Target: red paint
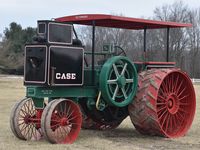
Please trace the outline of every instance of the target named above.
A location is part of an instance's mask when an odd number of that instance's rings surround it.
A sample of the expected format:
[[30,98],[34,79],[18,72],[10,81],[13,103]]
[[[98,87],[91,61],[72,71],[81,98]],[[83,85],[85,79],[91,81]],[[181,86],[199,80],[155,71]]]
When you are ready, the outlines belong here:
[[161,21],[149,20],[145,19],[133,18],[118,16],[109,15],[101,14],[81,14],[79,15],[67,16],[54,19],[59,22],[72,22],[75,24],[88,25],[92,25],[94,20],[96,26],[107,27],[118,28],[129,29],[133,29],[137,30],[138,29],[142,29],[146,28],[149,29],[168,28],[168,27],[173,28],[190,27],[193,25],[191,24],[180,23],[172,22]]
[[192,123],[194,117],[196,106],[196,101],[195,92],[191,81],[189,77],[183,72],[178,69],[152,69],[150,70],[144,71],[139,74],[139,88],[137,93],[136,98],[133,102],[129,107],[129,111],[130,117],[134,125],[138,131],[145,134],[156,135],[160,135],[165,137],[174,138],[182,136],[186,134],[190,127]]
[[155,62],[149,61],[147,62],[134,62],[134,64],[138,64],[151,65],[174,65],[177,63],[175,62]]

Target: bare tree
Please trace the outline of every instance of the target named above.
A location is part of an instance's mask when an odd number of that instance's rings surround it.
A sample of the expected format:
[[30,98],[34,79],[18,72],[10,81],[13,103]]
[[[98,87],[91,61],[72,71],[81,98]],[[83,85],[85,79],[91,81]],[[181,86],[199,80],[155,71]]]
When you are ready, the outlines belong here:
[[[156,20],[189,23],[193,24],[193,28],[170,29],[170,43],[169,47],[170,51],[170,61],[175,61],[178,67],[180,67],[189,73],[191,77],[200,77],[200,67],[199,69],[200,60],[198,59],[200,56],[200,44],[199,46],[200,38],[200,9],[191,9],[186,5],[180,1],[174,3],[171,5],[164,5],[160,7],[155,8],[152,18]],[[130,58],[134,61],[143,61],[143,31],[133,31],[121,29],[117,29],[97,27],[96,30],[96,51],[102,51],[102,45],[106,43],[113,43],[120,46],[124,48]],[[166,61],[166,29],[161,29],[159,30],[147,30],[147,61]],[[91,49],[92,33],[92,27],[85,27],[83,28],[79,28],[80,34],[79,34],[86,47],[86,51]]]
[[[161,7],[156,8],[154,12],[154,19],[158,19],[164,21],[183,22],[187,23],[190,21],[189,18],[189,13],[190,11],[187,5],[183,4],[184,3],[180,1],[175,3],[171,5],[165,5]],[[170,46],[169,44],[170,52],[170,61],[176,61],[178,67],[185,68],[184,64],[185,59],[183,59],[184,57],[184,51],[188,50],[187,49],[188,39],[186,29],[171,29],[170,32]],[[158,34],[159,38],[156,39],[159,39],[160,37],[160,47],[166,49],[166,32],[163,32]],[[162,37],[160,36],[161,34],[162,36]]]
[[195,77],[199,76],[199,61],[200,43],[200,9],[196,9],[198,10],[194,10],[190,11],[190,13],[189,17],[190,21],[193,25],[192,28],[188,28],[187,32],[189,41],[188,46],[189,51],[190,49],[189,58],[189,65],[191,77]]

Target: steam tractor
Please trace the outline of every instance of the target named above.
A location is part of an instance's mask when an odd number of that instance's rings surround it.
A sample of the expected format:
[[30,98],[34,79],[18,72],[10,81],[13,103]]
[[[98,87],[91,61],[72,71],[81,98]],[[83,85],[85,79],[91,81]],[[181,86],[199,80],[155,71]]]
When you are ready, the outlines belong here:
[[[142,134],[155,135],[172,138],[183,136],[187,133],[192,123],[194,117],[196,104],[194,88],[187,74],[179,69],[175,67],[175,62],[169,62],[169,33],[170,28],[175,28],[190,27],[191,24],[157,21],[107,15],[89,14],[85,15],[65,16],[52,21],[44,20],[38,21],[37,33],[37,37],[34,38],[34,42],[25,46],[24,75],[24,84],[26,87],[26,96],[14,106],[11,113],[10,124],[12,131],[17,138],[24,140],[39,140],[42,136],[51,143],[73,143],[77,138],[81,128],[85,129],[104,130],[115,129],[129,115],[132,122],[136,129]],[[145,60],[142,62],[134,62],[125,56],[126,51],[123,48],[113,44],[103,44],[101,52],[95,49],[95,31],[96,27],[102,27],[117,28],[133,30],[144,30],[144,53],[146,53],[146,31],[150,29],[161,29],[165,28],[167,37],[166,44],[166,62],[149,62]],[[92,46],[90,51],[85,49],[74,28],[75,24],[92,26]],[[97,61],[96,57],[101,55],[102,59]]]

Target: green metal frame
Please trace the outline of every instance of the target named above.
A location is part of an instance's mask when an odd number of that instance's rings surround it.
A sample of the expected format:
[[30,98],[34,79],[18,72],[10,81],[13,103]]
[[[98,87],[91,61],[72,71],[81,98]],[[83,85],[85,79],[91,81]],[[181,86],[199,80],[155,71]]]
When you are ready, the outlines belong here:
[[73,100],[74,101],[78,101],[79,98],[85,97],[94,99],[97,95],[98,89],[95,88],[97,87],[91,86],[73,87],[46,87],[32,86],[28,86],[26,92],[26,97],[30,97],[33,98],[33,102],[34,102],[36,108],[44,108],[44,98],[48,98],[49,100],[50,101],[56,98],[69,98]]
[[[69,98],[73,100],[74,101],[78,101],[79,99],[80,98],[87,97],[89,101],[90,100],[93,99],[94,101],[97,96],[99,90],[97,89],[99,81],[100,66],[98,67],[96,67],[94,72],[95,76],[95,86],[92,85],[92,73],[91,67],[85,68],[84,71],[84,85],[82,86],[59,86],[61,87],[55,86],[27,86],[26,89],[26,97],[30,97],[32,98],[36,108],[40,108],[40,109],[44,108],[44,98],[48,98],[49,102],[50,101],[56,98]],[[92,105],[94,104],[92,103],[91,103]],[[92,107],[94,106],[89,106]]]
[[[134,65],[127,57],[121,56],[113,56],[115,52],[109,51],[107,52],[103,51],[102,52],[94,53],[94,55],[107,55],[109,59],[108,60],[105,64],[95,66],[95,67],[94,71],[91,66],[87,67],[84,68],[84,85],[80,86],[27,86],[26,95],[27,97],[31,97],[32,98],[36,108],[41,108],[41,109],[45,107],[44,98],[48,98],[48,102],[56,98],[69,98],[77,102],[82,98],[87,98],[87,102],[88,108],[99,107],[97,108],[101,108],[102,112],[106,105],[105,103],[119,107],[122,107],[128,105],[133,99],[135,95],[137,87],[137,72]],[[134,74],[132,77],[134,77],[130,80],[134,83],[130,85],[132,90],[132,93],[128,95],[128,98],[121,102],[117,102],[113,101],[111,97],[106,95],[105,93],[108,93],[107,84],[108,75],[111,69],[113,64],[121,60],[125,61],[128,65],[127,69],[131,69],[127,71],[129,75]],[[120,88],[124,88],[127,83],[126,79],[124,75],[118,77],[117,84]],[[100,90],[102,93],[102,97],[99,97],[99,103],[96,104],[97,98],[99,94]],[[85,52],[85,54],[93,54],[90,52]],[[95,106],[98,104],[100,106]],[[109,66],[107,67],[104,66]]]

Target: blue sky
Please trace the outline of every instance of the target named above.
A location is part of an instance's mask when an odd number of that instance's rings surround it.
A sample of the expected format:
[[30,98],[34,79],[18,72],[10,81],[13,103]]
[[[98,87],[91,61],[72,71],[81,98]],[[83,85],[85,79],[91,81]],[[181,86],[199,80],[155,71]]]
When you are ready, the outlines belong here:
[[[72,15],[86,13],[90,13],[113,14],[122,14],[129,17],[145,17],[147,18],[153,15],[153,10],[157,7],[161,6],[164,4],[171,4],[177,0],[0,0],[0,33],[3,33],[4,27],[8,27],[10,23],[14,21],[22,25],[23,28],[28,27],[26,26],[36,27],[37,20],[44,19],[49,19],[68,15]],[[195,8],[200,7],[200,0],[181,0],[186,4],[190,6]]]

